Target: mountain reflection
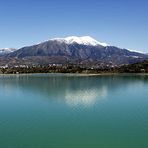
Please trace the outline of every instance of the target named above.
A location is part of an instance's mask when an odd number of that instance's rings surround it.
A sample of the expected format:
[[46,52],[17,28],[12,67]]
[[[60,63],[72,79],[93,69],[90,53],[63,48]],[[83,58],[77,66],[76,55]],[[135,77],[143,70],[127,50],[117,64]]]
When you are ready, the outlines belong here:
[[107,96],[107,88],[105,87],[103,87],[99,89],[93,89],[95,88],[91,89],[71,90],[67,90],[66,92],[65,99],[67,104],[71,106],[83,105],[86,106],[94,105],[95,104],[97,100],[101,100]]
[[108,76],[97,76],[89,77],[83,76],[85,77],[73,76],[65,76],[61,75],[57,76],[51,75],[44,75],[40,74],[42,75],[31,75],[17,76],[19,77],[14,76],[10,76],[0,77],[0,89],[1,87],[0,93],[4,93],[9,94],[14,93],[16,90],[20,92],[20,95],[26,95],[26,93],[30,93],[34,95],[34,100],[36,96],[43,100],[44,99],[51,101],[59,102],[60,101],[65,102],[67,105],[72,106],[79,106],[77,105],[89,106],[94,105],[96,102],[105,100],[110,92],[113,92],[118,89],[123,89],[130,85],[132,85],[135,83],[143,83],[143,84],[148,82],[148,77],[144,76],[140,77],[140,76]]

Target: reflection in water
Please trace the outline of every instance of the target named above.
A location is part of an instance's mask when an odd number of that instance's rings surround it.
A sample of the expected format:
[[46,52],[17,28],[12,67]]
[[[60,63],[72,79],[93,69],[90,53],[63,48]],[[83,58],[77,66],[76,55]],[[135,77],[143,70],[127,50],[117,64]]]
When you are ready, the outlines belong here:
[[14,95],[15,91],[17,96],[25,95],[29,93],[34,95],[34,98],[38,97],[42,100],[54,101],[58,102],[61,101],[66,103],[67,105],[72,106],[82,106],[82,105],[86,106],[90,106],[94,105],[97,101],[104,100],[107,98],[109,99],[108,94],[115,91],[119,90],[123,90],[127,87],[129,87],[133,88],[135,83],[135,86],[141,86],[148,82],[148,77],[146,76],[113,76],[105,76],[81,77],[73,76],[61,75],[55,76],[57,75],[44,75],[40,74],[40,75],[8,76],[3,76],[5,77],[0,76],[0,95],[6,94],[8,96]]
[[15,148],[48,148],[61,147],[61,145],[65,148],[85,147],[108,148],[137,148],[142,147],[147,148],[148,146],[147,140],[148,134],[148,117],[147,119],[148,111],[148,76],[121,75],[111,76],[94,76],[82,77],[74,76],[41,74],[39,75],[19,75],[18,77],[14,76],[0,76],[0,148],[9,148],[13,146]]
[[88,106],[93,105],[97,102],[96,101],[104,99],[107,95],[107,88],[105,87],[103,87],[99,89],[93,89],[95,88],[91,89],[75,90],[76,91],[71,90],[67,90],[66,92],[65,99],[67,104],[71,106],[76,106],[81,105]]

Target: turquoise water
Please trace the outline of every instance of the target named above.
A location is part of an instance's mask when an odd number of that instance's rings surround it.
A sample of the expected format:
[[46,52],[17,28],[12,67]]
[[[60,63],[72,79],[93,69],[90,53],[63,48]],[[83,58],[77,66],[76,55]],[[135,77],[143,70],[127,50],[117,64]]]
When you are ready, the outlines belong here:
[[11,75],[0,76],[0,148],[147,148],[148,146],[148,76],[140,75],[125,75],[103,76],[79,76],[55,74],[37,74],[33,75],[19,75],[9,76]]

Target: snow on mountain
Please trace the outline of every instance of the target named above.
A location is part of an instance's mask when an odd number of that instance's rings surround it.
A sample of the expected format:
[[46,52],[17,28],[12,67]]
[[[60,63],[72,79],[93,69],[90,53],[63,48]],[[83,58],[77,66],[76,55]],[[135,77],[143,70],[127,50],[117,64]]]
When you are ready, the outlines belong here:
[[129,51],[134,52],[140,53],[143,54],[147,54],[145,52],[136,50],[128,49]]
[[4,49],[0,49],[0,55],[2,55],[10,53],[15,51],[17,49],[11,48],[2,48]]
[[51,39],[52,41],[56,40],[54,41],[65,42],[67,44],[71,44],[75,43],[85,45],[96,46],[100,45],[105,47],[109,45],[108,44],[99,42],[91,37],[89,36],[78,37],[76,36],[70,36],[72,37],[61,38],[57,38]]

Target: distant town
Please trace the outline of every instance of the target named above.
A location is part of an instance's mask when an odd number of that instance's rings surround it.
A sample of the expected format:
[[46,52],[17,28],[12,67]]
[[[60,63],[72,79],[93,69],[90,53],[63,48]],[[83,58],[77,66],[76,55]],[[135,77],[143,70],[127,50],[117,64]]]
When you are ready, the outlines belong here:
[[112,63],[108,64],[102,63],[98,65],[93,65],[87,64],[89,65],[77,64],[57,64],[39,65],[20,65],[10,66],[8,65],[0,66],[0,74],[15,74],[32,73],[80,73],[89,74],[106,73],[148,73],[148,61],[143,61],[143,62],[127,65],[123,65],[119,66],[115,65],[112,65]]

